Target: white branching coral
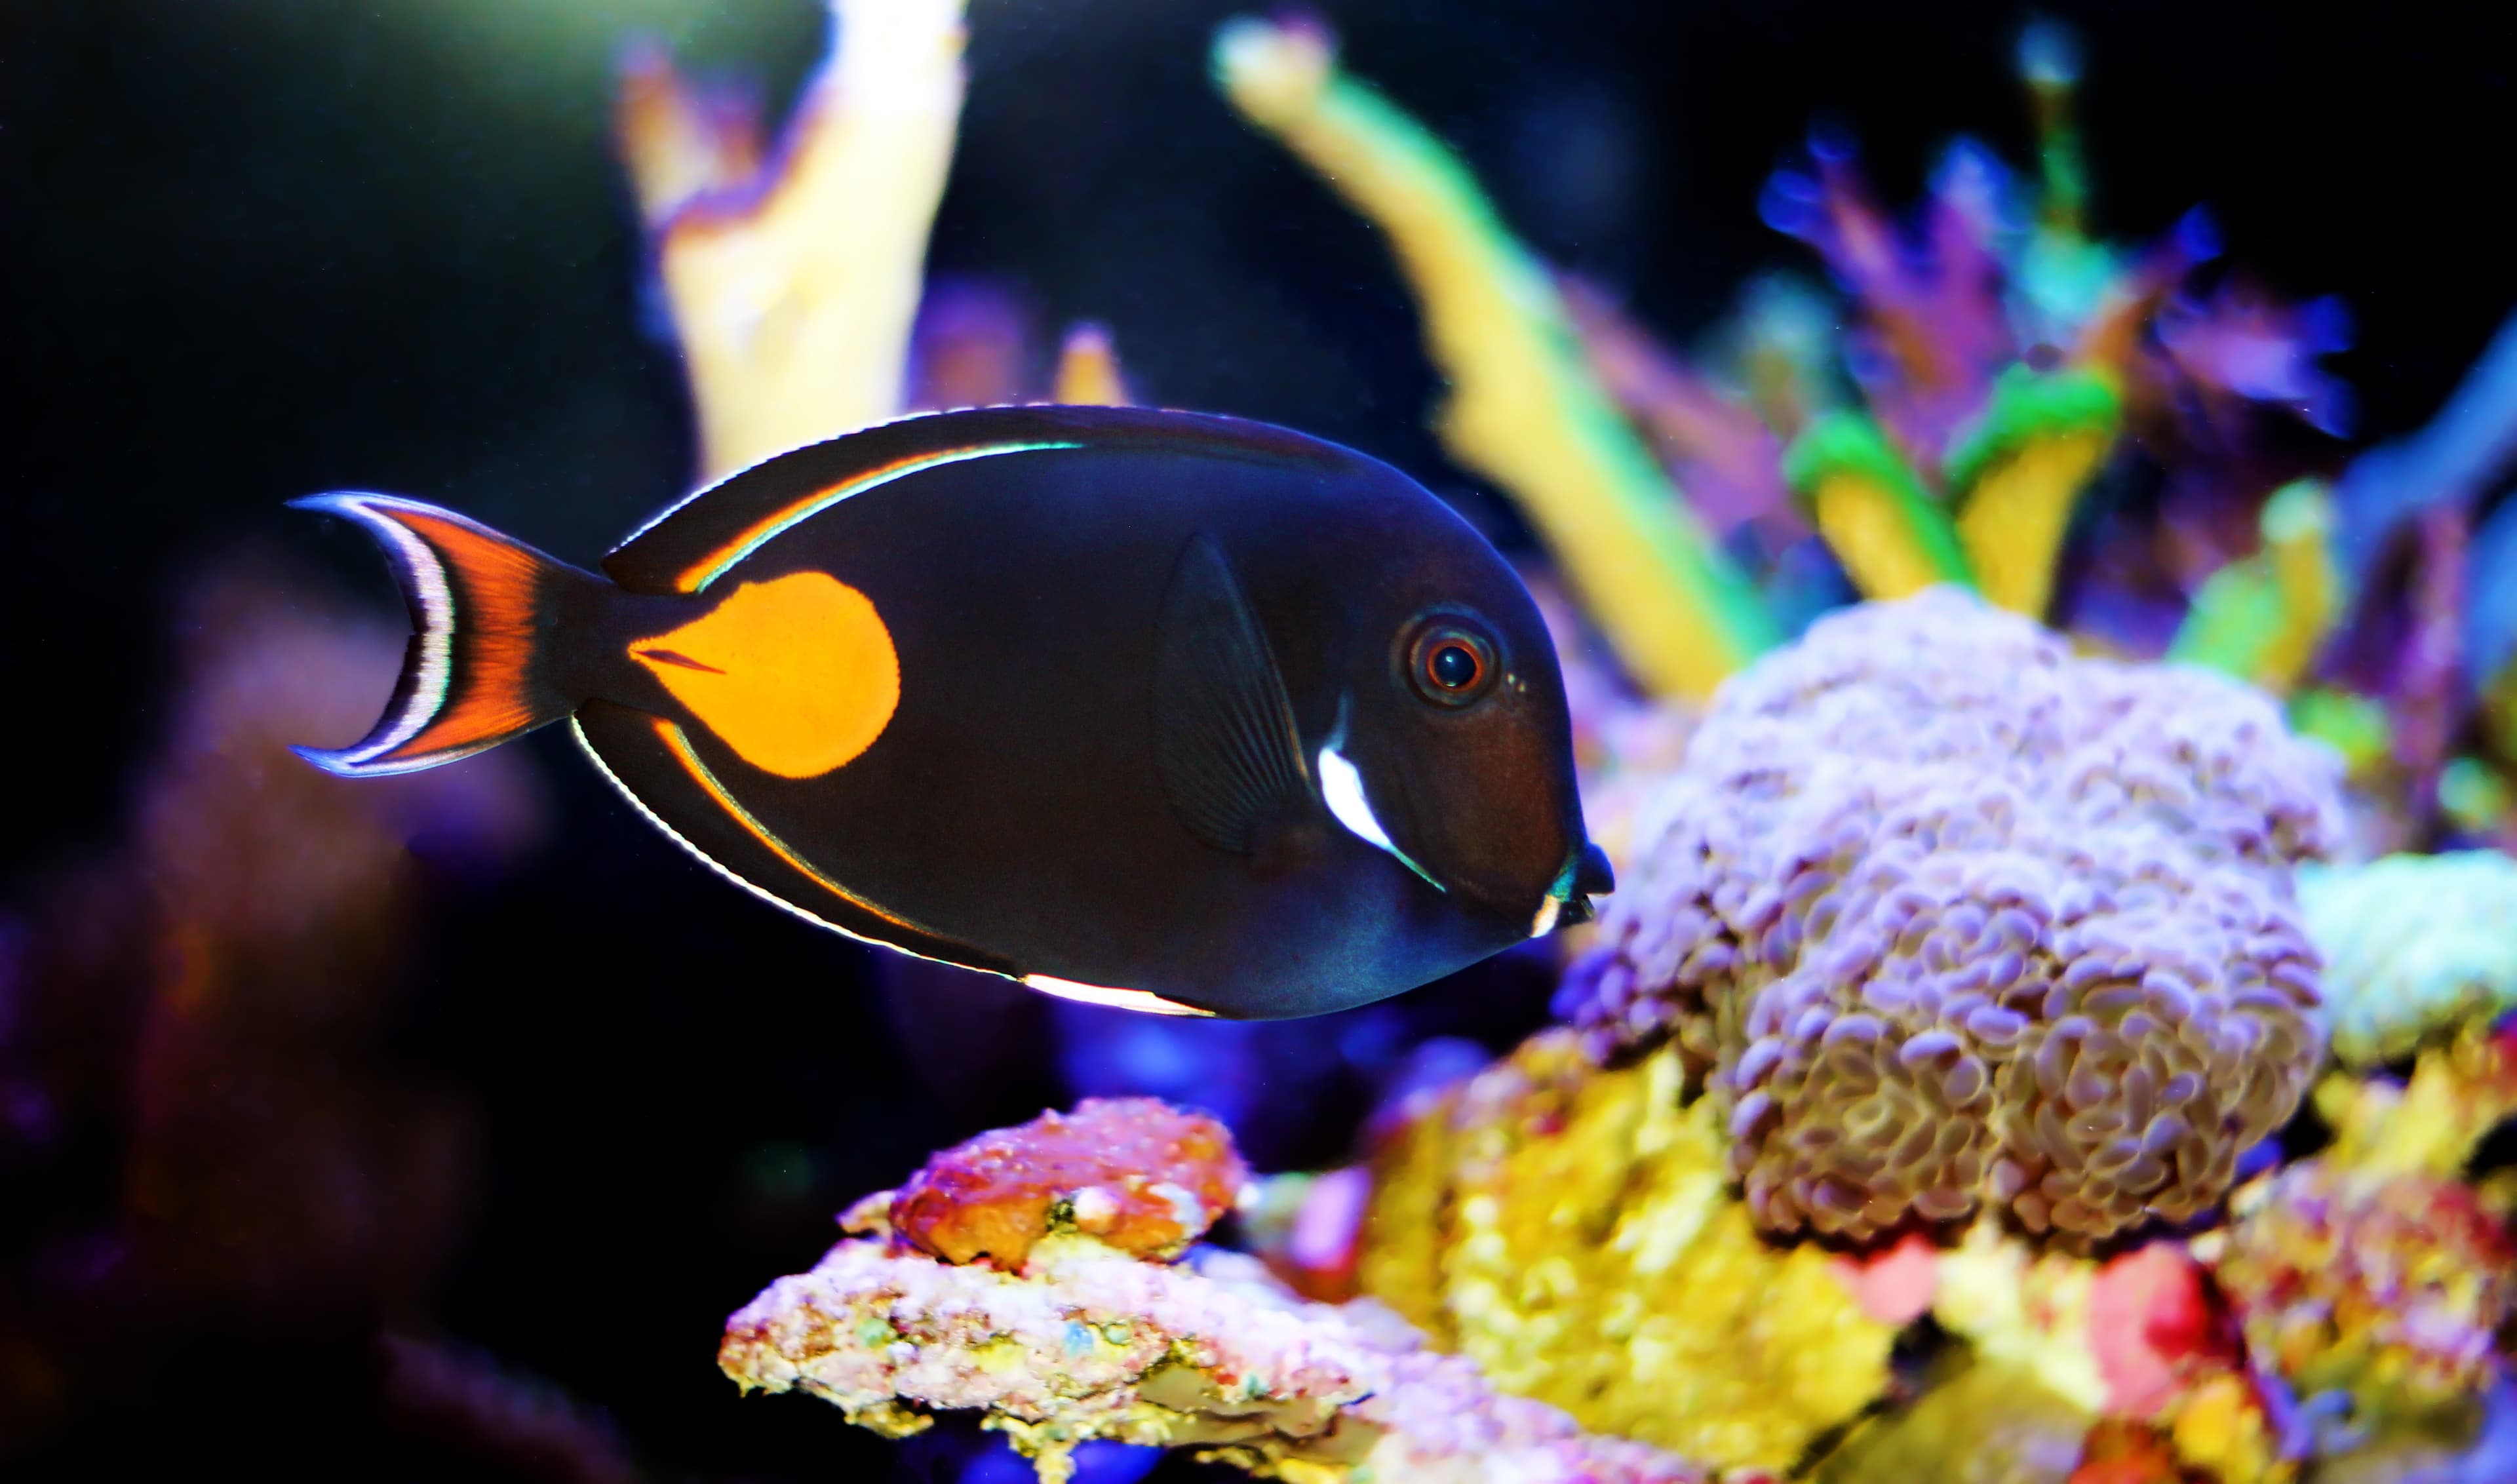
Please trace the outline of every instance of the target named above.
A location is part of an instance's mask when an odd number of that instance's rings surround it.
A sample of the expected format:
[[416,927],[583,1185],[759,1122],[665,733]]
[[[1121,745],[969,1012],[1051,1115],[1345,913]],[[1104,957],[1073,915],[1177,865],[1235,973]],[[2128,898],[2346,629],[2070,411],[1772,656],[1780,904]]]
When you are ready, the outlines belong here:
[[1911,1217],[1955,1221],[1985,1204],[2006,1208],[2028,1228],[2086,1240],[2200,1211],[2226,1194],[2238,1155],[2292,1115],[2321,1057],[2316,960],[2291,895],[2290,866],[2329,849],[2341,827],[2333,757],[2290,736],[2268,696],[2203,670],[2074,658],[2058,636],[1946,587],[1836,615],[1726,686],[1638,833],[1633,866],[1600,927],[1601,948],[1567,986],[1567,1004],[1599,1056],[1620,1056],[1674,1037],[1728,1108],[1732,1167],[1762,1227],[1864,1238]]
[[1071,1449],[1096,1437],[1162,1447],[1190,1445],[1263,1476],[1318,1484],[1354,1478],[1460,1484],[1696,1484],[1704,1473],[1643,1444],[1587,1436],[1557,1408],[1497,1394],[1467,1359],[1424,1351],[1414,1331],[1378,1306],[1306,1304],[1274,1285],[1254,1260],[1209,1251],[1194,1265],[1139,1261],[1084,1236],[1057,1235],[1040,1244],[1021,1275],[945,1263],[874,1241],[841,1242],[811,1272],[781,1279],[729,1321],[719,1365],[747,1389],[803,1390],[839,1405],[851,1420],[897,1436],[922,1429],[935,1410],[980,1410],[1031,1459],[1047,1484],[1071,1477]]

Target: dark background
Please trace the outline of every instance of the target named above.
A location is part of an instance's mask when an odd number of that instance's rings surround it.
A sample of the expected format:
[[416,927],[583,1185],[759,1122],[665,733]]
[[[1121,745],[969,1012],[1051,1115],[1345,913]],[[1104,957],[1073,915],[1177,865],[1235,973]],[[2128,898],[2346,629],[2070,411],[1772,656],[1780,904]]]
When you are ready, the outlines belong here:
[[[170,722],[170,597],[185,572],[241,541],[262,540],[381,615],[394,604],[362,538],[278,509],[289,496],[349,485],[446,502],[581,562],[682,488],[693,456],[676,359],[644,329],[640,246],[608,139],[616,56],[633,29],[661,33],[688,64],[751,76],[781,106],[820,52],[823,18],[808,0],[15,1],[0,10],[0,243],[8,285],[0,675],[17,763],[0,830],[0,902],[123,827],[134,765]],[[905,1072],[860,953],[733,894],[650,833],[548,733],[530,741],[555,789],[555,841],[493,890],[445,888],[398,993],[397,1054],[472,1098],[485,1129],[465,1232],[431,1290],[438,1328],[606,1413],[655,1476],[849,1478],[893,1465],[948,1472],[950,1446],[894,1453],[804,1401],[740,1402],[709,1364],[721,1316],[829,1240],[828,1213],[973,1125]],[[1051,326],[1082,316],[1109,321],[1133,381],[1154,402],[1267,417],[1354,444],[1478,502],[1422,427],[1433,386],[1405,295],[1377,238],[1277,147],[1244,129],[1206,82],[1207,37],[1238,6],[1196,0],[972,0],[969,103],[931,265],[1015,282]],[[1757,222],[1757,190],[1816,120],[1851,130],[1884,197],[1910,201],[1941,144],[1964,131],[2026,163],[2028,116],[2009,61],[2023,11],[2008,4],[1779,0],[1363,0],[1325,6],[1352,65],[1458,143],[1539,248],[1622,289],[1655,330],[1682,341],[1719,319],[1745,276],[1807,258]],[[2423,421],[2517,298],[2505,215],[2517,118],[2517,13],[2504,6],[2112,2],[2048,7],[2077,24],[2086,56],[2083,117],[2102,234],[2139,240],[2208,202],[2237,263],[2290,299],[2336,293],[2352,309],[2362,442]],[[19,1466],[43,1475],[158,1461],[398,1477],[462,1476],[477,1465],[378,1419],[365,1353],[336,1336],[248,1339],[209,1329],[132,1386],[79,1401]]]

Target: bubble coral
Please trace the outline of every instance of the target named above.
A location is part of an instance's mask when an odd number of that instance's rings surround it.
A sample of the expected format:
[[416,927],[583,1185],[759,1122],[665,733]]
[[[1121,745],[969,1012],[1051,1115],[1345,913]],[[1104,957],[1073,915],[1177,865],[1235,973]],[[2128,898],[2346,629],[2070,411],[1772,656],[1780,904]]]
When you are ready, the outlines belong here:
[[2366,1066],[2408,1056],[2425,1040],[2517,1005],[2517,862],[2494,850],[2434,855],[2394,855],[2372,863],[2301,870],[2297,894],[2311,936],[2325,958],[2325,1014],[2335,1057],[2348,1066]]
[[2331,755],[2291,738],[2262,694],[2203,671],[2074,658],[2057,636],[1947,588],[1832,615],[1724,689],[1644,827],[1630,879],[1601,920],[1600,945],[1561,995],[1596,1055],[1632,1054],[1672,1036],[1727,1107],[1730,1169],[1764,1229],[1867,1238],[1912,1216],[1952,1221],[1989,1203],[2030,1229],[2084,1241],[2201,1211],[2227,1192],[2239,1154],[2289,1119],[2322,1056],[2314,954],[2289,895],[2288,867],[2328,848],[2341,825]]
[[1588,1427],[1644,1440],[1719,1467],[1787,1468],[1821,1435],[1853,1420],[1884,1390],[1895,1326],[1867,1316],[1830,1254],[1813,1246],[1778,1250],[1763,1243],[1723,1178],[1724,1138],[1710,1101],[1679,1106],[1683,1071],[1674,1049],[1620,1071],[1594,1067],[1569,1031],[1548,1031],[1418,1114],[1379,1158],[1360,1271],[1363,1288],[1474,1361],[1500,1387],[1563,1407]]
[[1210,1118],[1177,1110],[1156,1098],[1085,1098],[1070,1115],[1050,1111],[1018,1127],[992,1130],[935,1155],[899,1190],[867,1197],[843,1218],[850,1231],[884,1231],[899,1244],[953,1263],[980,1262],[1019,1271],[1034,1247],[1057,1224],[1085,1233],[1131,1256],[1175,1256],[1234,1206],[1250,1175],[1224,1126]]

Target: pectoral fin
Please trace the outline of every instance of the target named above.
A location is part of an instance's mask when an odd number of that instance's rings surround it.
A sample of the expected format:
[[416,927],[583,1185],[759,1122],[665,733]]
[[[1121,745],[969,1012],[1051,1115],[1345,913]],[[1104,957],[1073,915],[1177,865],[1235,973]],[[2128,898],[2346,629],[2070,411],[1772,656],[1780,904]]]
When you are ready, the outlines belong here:
[[1174,567],[1160,612],[1154,662],[1153,718],[1156,762],[1167,796],[1184,825],[1198,838],[1226,852],[1247,853],[1261,823],[1313,800],[1291,703],[1266,640],[1222,550],[1212,537],[1202,533],[1191,538]]

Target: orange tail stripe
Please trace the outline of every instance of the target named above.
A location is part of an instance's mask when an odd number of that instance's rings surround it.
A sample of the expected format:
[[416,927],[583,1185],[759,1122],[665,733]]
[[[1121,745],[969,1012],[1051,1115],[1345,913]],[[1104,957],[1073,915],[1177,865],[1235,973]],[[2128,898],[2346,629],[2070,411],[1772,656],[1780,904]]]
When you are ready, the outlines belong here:
[[534,720],[531,700],[531,665],[536,640],[537,564],[531,552],[488,537],[466,526],[403,508],[392,515],[438,553],[446,569],[463,641],[464,663],[449,689],[449,704],[396,751],[412,755],[461,745],[520,729]]

